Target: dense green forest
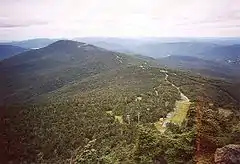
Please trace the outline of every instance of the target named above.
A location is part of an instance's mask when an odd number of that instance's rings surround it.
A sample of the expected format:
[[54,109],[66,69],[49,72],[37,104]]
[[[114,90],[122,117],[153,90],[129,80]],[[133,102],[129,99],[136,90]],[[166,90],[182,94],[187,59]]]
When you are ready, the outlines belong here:
[[[230,143],[240,144],[240,114],[238,101],[229,91],[230,82],[205,77],[186,72],[166,69],[151,61],[136,58],[121,54],[117,54],[83,44],[84,49],[80,52],[88,55],[77,58],[73,55],[69,57],[70,50],[61,54],[70,60],[63,60],[61,66],[48,64],[42,67],[41,62],[52,60],[61,60],[53,58],[61,53],[56,51],[56,46],[70,45],[76,47],[77,43],[59,42],[51,45],[46,49],[38,50],[33,59],[27,61],[19,56],[1,63],[2,68],[12,66],[8,73],[14,73],[3,78],[2,84],[8,84],[9,80],[20,78],[19,72],[23,69],[21,81],[17,86],[17,81],[13,81],[4,91],[5,98],[1,108],[1,147],[2,161],[16,163],[82,163],[86,164],[101,163],[132,163],[142,164],[162,162],[172,164],[213,163],[213,155],[216,149]],[[176,101],[180,101],[182,97],[177,88],[189,98],[190,103],[186,118],[179,124],[167,122],[162,132],[155,124],[160,120],[164,120],[176,107]],[[103,53],[106,60],[94,56],[99,52]],[[29,77],[30,73],[27,67],[34,68],[34,76]],[[17,66],[16,61],[23,62],[24,67]],[[53,55],[40,56],[37,54],[49,54]],[[76,61],[71,61],[71,57],[75,57]],[[95,63],[99,63],[99,67],[95,68]],[[85,61],[89,62],[86,67]]]
[[[164,81],[164,74],[159,72],[159,68],[149,68],[145,70],[138,67],[128,67],[128,68],[95,77],[90,78],[86,81],[67,86],[55,92],[42,96],[43,105],[21,106],[9,107],[12,112],[12,118],[5,119],[5,124],[10,126],[7,135],[12,134],[14,138],[7,138],[10,136],[5,136],[6,139],[11,139],[9,147],[5,147],[10,151],[9,158],[16,162],[23,160],[32,161],[39,163],[67,163],[71,161],[73,163],[151,163],[155,159],[159,160],[162,158],[168,161],[168,163],[195,163],[197,159],[197,152],[200,157],[214,153],[215,149],[230,143],[239,143],[239,112],[236,108],[235,102],[222,93],[220,98],[216,92],[220,91],[206,79],[198,77],[192,77],[185,74],[178,73],[177,77],[170,73],[171,80],[183,89],[186,94],[191,98],[192,104],[185,122],[180,126],[173,124],[169,124],[166,131],[162,133],[157,130],[154,124],[159,118],[166,117],[167,113],[174,109],[175,101],[179,99],[178,93],[168,84]],[[200,143],[200,150],[196,150],[196,142],[198,136]],[[196,80],[206,85],[195,84]],[[116,116],[118,116],[124,120],[119,122]],[[142,100],[136,101],[136,97],[142,97]],[[156,89],[159,92],[158,97],[155,93]],[[201,118],[197,119],[197,111]],[[44,100],[49,99],[48,103]]]

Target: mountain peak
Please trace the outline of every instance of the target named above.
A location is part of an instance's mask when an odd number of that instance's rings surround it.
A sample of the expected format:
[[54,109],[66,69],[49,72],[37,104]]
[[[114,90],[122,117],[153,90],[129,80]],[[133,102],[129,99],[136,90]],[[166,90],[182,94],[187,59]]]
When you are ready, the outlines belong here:
[[80,45],[86,45],[86,43],[80,42],[69,40],[61,40],[57,41],[49,45],[50,46],[80,46],[78,45],[82,46]]
[[46,47],[46,49],[56,50],[65,51],[78,51],[78,49],[89,51],[90,49],[90,51],[94,50],[99,51],[105,51],[103,52],[108,51],[102,48],[98,47],[97,47],[93,45],[82,42],[75,41],[69,40],[60,40],[58,41],[57,41],[53,43]]

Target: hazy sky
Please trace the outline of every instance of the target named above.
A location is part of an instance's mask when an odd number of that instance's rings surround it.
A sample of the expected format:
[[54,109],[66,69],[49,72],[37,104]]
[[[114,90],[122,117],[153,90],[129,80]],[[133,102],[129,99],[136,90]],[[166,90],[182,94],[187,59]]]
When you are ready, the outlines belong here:
[[240,0],[0,0],[0,40],[15,40],[39,37],[74,37],[89,36],[130,37],[136,37],[153,36],[153,37],[166,36],[240,36]]

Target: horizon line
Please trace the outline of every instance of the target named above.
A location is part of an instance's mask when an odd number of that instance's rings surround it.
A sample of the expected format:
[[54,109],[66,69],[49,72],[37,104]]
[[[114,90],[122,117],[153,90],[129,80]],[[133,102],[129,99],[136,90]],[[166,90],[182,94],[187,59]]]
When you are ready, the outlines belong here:
[[169,38],[190,39],[237,39],[239,38],[240,40],[240,36],[122,36],[124,37],[118,36],[77,36],[73,38],[71,37],[37,37],[33,38],[17,39],[11,40],[13,39],[5,40],[0,40],[0,43],[9,42],[14,42],[25,41],[45,39],[54,40],[54,39],[61,40],[71,40],[83,38],[106,38],[112,39],[110,38],[123,39],[142,39],[146,38],[153,39]]

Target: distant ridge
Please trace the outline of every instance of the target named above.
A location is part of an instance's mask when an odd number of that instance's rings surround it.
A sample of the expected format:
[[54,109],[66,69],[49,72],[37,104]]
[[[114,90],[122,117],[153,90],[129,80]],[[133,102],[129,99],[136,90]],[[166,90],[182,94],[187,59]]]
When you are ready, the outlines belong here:
[[23,52],[28,50],[28,49],[16,46],[10,45],[1,45],[0,43],[0,61],[7,58],[11,57],[15,55]]

